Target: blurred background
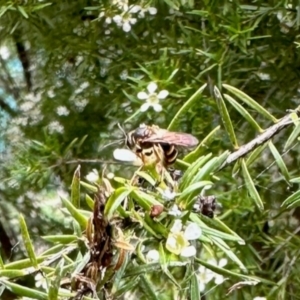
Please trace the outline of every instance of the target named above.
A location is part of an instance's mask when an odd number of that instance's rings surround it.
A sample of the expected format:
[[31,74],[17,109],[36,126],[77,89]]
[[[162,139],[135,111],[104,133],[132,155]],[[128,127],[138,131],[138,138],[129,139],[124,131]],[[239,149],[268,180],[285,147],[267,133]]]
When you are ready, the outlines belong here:
[[[36,246],[40,251],[48,246],[41,239],[42,235],[72,232],[70,222],[61,211],[61,203],[57,192],[68,193],[74,171],[80,163],[82,178],[94,169],[101,173],[105,165],[107,172],[129,176],[135,168],[125,166],[113,160],[113,150],[124,146],[124,135],[117,125],[121,124],[125,131],[135,129],[140,123],[153,124],[166,128],[177,112],[184,104],[204,83],[208,85],[198,100],[180,120],[177,130],[195,135],[200,141],[216,127],[222,124],[213,92],[213,85],[222,90],[223,83],[234,86],[250,96],[278,119],[283,117],[288,109],[296,108],[299,104],[299,90],[300,66],[299,47],[300,5],[298,1],[231,1],[163,0],[135,1],[118,0],[40,1],[0,1],[0,240],[0,251],[4,261],[11,261],[24,257],[24,250],[18,243],[20,239],[17,215],[23,213]],[[243,297],[248,300],[258,296],[271,295],[272,299],[299,299],[298,261],[293,258],[299,257],[299,213],[297,209],[286,211],[280,209],[281,202],[299,188],[297,184],[291,185],[283,179],[269,150],[265,150],[259,159],[252,165],[251,174],[266,208],[262,214],[253,204],[239,176],[233,177],[232,168],[228,167],[219,173],[219,180],[212,191],[224,208],[220,218],[247,242],[247,247],[234,245],[236,253],[253,273],[278,283],[278,287],[265,285],[247,289]],[[283,147],[292,129],[287,129],[276,136],[273,141],[282,155],[292,177],[299,177],[299,148],[296,144],[283,152]],[[240,146],[258,135],[239,114],[228,105],[229,112]],[[218,155],[227,150],[233,150],[223,127],[203,152]],[[220,299],[233,282],[218,285],[211,283],[214,288],[210,299]],[[273,125],[252,109],[245,106],[262,128]],[[151,83],[156,83],[157,99],[143,98],[141,92],[151,95]],[[237,266],[228,264],[233,271]]]

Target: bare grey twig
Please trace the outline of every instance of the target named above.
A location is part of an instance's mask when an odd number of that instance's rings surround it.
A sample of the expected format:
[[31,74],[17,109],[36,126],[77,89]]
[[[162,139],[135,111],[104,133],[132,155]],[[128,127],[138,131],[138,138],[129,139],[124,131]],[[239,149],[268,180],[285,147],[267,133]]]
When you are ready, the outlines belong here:
[[[266,130],[248,143],[243,145],[237,150],[231,153],[227,158],[224,163],[220,166],[219,170],[223,169],[224,168],[237,160],[242,157],[243,157],[249,153],[254,150],[259,146],[265,143],[271,139],[271,138],[277,134],[283,129],[287,127],[292,124],[293,124],[293,122],[290,115],[291,111],[289,111],[289,113],[281,119],[275,124],[266,129]],[[300,106],[291,112],[295,112],[298,116],[299,118],[300,114]]]

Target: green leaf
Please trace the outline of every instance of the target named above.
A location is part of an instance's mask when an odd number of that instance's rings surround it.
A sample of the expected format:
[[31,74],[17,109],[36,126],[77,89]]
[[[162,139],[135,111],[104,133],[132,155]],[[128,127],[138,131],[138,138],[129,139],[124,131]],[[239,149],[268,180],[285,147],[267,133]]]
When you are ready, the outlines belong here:
[[200,157],[193,163],[190,166],[185,172],[181,180],[180,185],[180,190],[184,190],[191,182],[194,177],[201,167],[207,163],[212,156],[212,152],[208,154]]
[[141,171],[137,171],[136,174],[138,176],[144,179],[153,186],[155,186],[157,183],[155,179],[150,175],[146,172]]
[[243,263],[241,261],[237,256],[231,249],[225,241],[218,237],[213,237],[212,235],[212,240],[214,244],[218,247],[234,262],[239,266],[239,268],[245,271],[247,270]]
[[270,150],[274,158],[276,163],[281,171],[282,174],[287,182],[288,183],[289,183],[290,177],[288,170],[280,154],[277,149],[272,142],[273,141],[269,141],[268,144]]
[[300,199],[300,190],[298,190],[298,191],[294,193],[286,199],[283,202],[281,206],[283,207],[284,206],[288,206],[288,207],[295,204],[296,201],[297,203]]
[[131,268],[128,269],[124,277],[131,277],[137,275],[145,274],[153,272],[157,272],[156,273],[161,270],[161,268],[160,264],[155,262],[156,263],[142,264],[144,265],[135,266]]
[[27,273],[29,272],[24,271],[26,270],[12,269],[2,269],[4,270],[0,270],[0,277],[6,277],[10,279],[12,279],[17,277],[21,277],[29,274]]
[[94,208],[94,200],[87,194],[86,193],[85,199],[88,206],[92,211]]
[[265,143],[264,144],[260,146],[253,151],[251,153],[247,159],[246,160],[246,164],[248,168],[252,163],[256,161],[256,160],[260,155],[263,150],[265,150],[265,149],[268,145],[269,144]]
[[60,283],[62,278],[66,272],[67,271],[63,272],[64,263],[64,259],[61,259],[59,263],[57,264],[54,275],[50,282],[48,293],[48,298],[52,300],[57,300],[58,298],[58,292],[60,287]]
[[118,298],[124,294],[124,293],[133,291],[138,285],[140,280],[140,276],[136,276],[136,277],[130,279],[127,283],[120,287],[115,291],[113,289],[113,295],[117,298]]
[[[244,244],[244,240],[239,237],[238,235],[233,232],[230,232],[226,233],[212,227],[213,226],[219,225],[220,224],[216,224],[215,220],[205,217],[205,221],[211,222],[210,226],[207,226],[202,220],[202,216],[195,213],[191,213],[189,217],[190,220],[195,223],[199,225],[199,226],[202,230],[203,235],[211,240],[212,240],[212,237],[221,238],[219,239],[225,240],[238,242],[240,244]],[[201,235],[200,240],[202,240],[202,236]],[[225,227],[224,229],[227,231]]]
[[98,190],[99,189],[95,186],[82,181],[80,181],[80,184],[84,187],[88,189],[90,191],[94,193],[96,193]]
[[28,15],[22,6],[17,6],[17,10],[22,14],[24,18],[28,19],[29,16]]
[[214,87],[214,92],[216,100],[219,110],[222,120],[224,126],[232,144],[234,147],[234,149],[238,149],[238,144],[233,127],[228,111],[220,91],[219,90],[215,85]]
[[39,268],[37,260],[35,254],[33,245],[30,238],[29,234],[24,217],[20,213],[19,218],[20,225],[22,237],[27,253],[30,260],[33,266],[37,269]]
[[300,134],[300,122],[297,122],[296,126],[295,127],[289,137],[285,144],[284,149],[285,152],[294,142],[298,137]]
[[66,199],[62,196],[60,196],[61,200],[63,204],[72,216],[78,223],[83,231],[84,230],[85,230],[87,225],[88,219],[88,218],[83,215],[70,201]]
[[159,245],[159,260],[161,267],[163,271],[166,275],[171,281],[174,284],[179,288],[180,286],[177,282],[175,278],[173,276],[168,269],[168,264],[167,255],[165,251],[165,246],[164,248],[163,242],[160,242]]
[[243,278],[247,280],[257,280],[259,283],[259,280],[255,277],[245,275],[227,270],[206,262],[207,261],[195,257],[195,261],[200,264],[218,274],[220,274],[226,277],[234,277]]
[[201,294],[199,286],[199,281],[197,276],[195,272],[194,274],[192,274],[190,281],[189,298],[191,300],[199,300],[199,295]]
[[25,286],[14,283],[4,279],[5,278],[0,278],[0,284],[4,285],[7,289],[17,295],[19,295],[23,297],[27,297],[31,299],[48,300],[48,296],[46,293],[40,292],[40,291],[25,287]]
[[35,5],[32,9],[32,11],[37,11],[42,9],[48,6],[52,5],[52,3],[45,3],[43,4]]
[[159,300],[159,299],[156,295],[155,291],[155,287],[151,281],[145,275],[141,275],[139,284],[141,288],[141,289],[145,295],[146,295],[147,299],[152,300]]
[[152,196],[149,194],[137,189],[133,189],[135,190],[132,190],[131,195],[138,203],[140,206],[149,211],[153,205],[162,205],[162,203],[158,201]]
[[199,181],[201,182],[196,182],[187,187],[180,195],[178,199],[178,201],[179,201],[185,198],[190,198],[190,194],[192,194],[192,196],[199,193],[205,186],[210,186],[214,184],[210,181]]
[[205,84],[199,88],[187,101],[180,109],[172,120],[167,129],[170,131],[174,131],[180,120],[179,120],[182,114],[183,116],[190,108],[195,102],[199,100],[202,93],[206,86],[206,84]]
[[260,133],[264,132],[263,131],[263,130],[255,120],[248,112],[247,110],[236,101],[230,96],[226,94],[224,94],[224,98],[243,116],[249,123],[252,127]]
[[251,107],[259,113],[268,119],[275,123],[279,121],[273,116],[265,109],[254,100],[246,94],[240,90],[234,87],[227,84],[222,84],[223,87],[234,94],[236,96],[245,103]]
[[191,183],[195,183],[205,179],[209,177],[211,177],[212,174],[211,173],[219,168],[227,158],[229,154],[229,151],[224,151],[219,157],[215,157],[213,158],[204,165],[194,177],[191,182]]
[[71,203],[77,208],[81,207],[80,206],[80,166],[79,164],[74,173],[74,174],[71,186]]
[[77,236],[75,235],[49,235],[47,236],[42,236],[43,239],[49,242],[56,243],[64,244],[68,244],[72,242],[77,241]]
[[140,223],[146,231],[147,231],[156,238],[159,239],[162,237],[157,233],[155,229],[152,228],[151,223],[149,226],[148,222],[145,221],[145,217],[144,219],[140,214],[133,210],[132,213],[132,217],[134,217],[137,221],[141,222]]
[[259,209],[262,210],[264,209],[264,206],[259,194],[258,193],[253,182],[251,177],[249,173],[244,159],[241,159],[241,163],[243,174],[243,175],[247,189],[251,197],[252,198]]
[[3,260],[1,254],[0,256],[0,269],[4,269],[4,265]]
[[106,203],[104,211],[104,217],[105,215],[108,221],[112,218],[114,213],[117,209],[119,206],[125,199],[133,190],[132,188],[125,187],[121,187],[117,189],[116,189],[109,198]]

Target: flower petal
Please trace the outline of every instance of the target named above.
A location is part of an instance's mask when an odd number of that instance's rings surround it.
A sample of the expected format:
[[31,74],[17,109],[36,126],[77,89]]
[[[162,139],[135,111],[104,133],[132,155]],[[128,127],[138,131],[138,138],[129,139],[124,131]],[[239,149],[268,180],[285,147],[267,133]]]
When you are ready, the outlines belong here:
[[226,265],[227,265],[228,261],[226,258],[222,258],[222,260],[221,258],[218,264],[219,267],[222,268]]
[[169,94],[170,93],[166,90],[161,90],[163,91],[160,91],[158,95],[157,94],[158,99],[165,99]]
[[154,82],[152,82],[148,84],[147,89],[149,92],[151,94],[155,92],[157,88],[157,84]]
[[201,228],[195,223],[190,223],[186,228],[184,233],[184,237],[188,240],[193,240],[197,239],[201,236],[202,232]]
[[92,172],[88,173],[88,176],[87,174],[86,178],[89,182],[93,182],[91,183],[98,181],[99,177],[98,171],[95,169],[93,169]]
[[176,216],[180,216],[181,215],[181,211],[179,210],[177,205],[175,204],[169,209],[168,214],[171,215],[172,215],[176,217]]
[[163,111],[162,110],[162,106],[160,104],[156,103],[154,104],[152,104],[153,109],[157,112]]
[[182,250],[180,254],[180,255],[184,257],[188,257],[195,256],[196,254],[196,248],[193,246],[190,246],[186,247],[183,249]]
[[215,284],[222,284],[224,281],[225,280],[223,276],[219,274],[215,274],[215,281],[214,279]]
[[137,19],[136,18],[133,18],[129,19],[129,21],[131,24],[135,24],[137,21]]
[[120,15],[116,15],[113,17],[113,21],[119,26],[121,25],[122,21],[122,17]]
[[124,22],[122,28],[124,32],[128,32],[132,29],[131,28],[130,22]]
[[148,99],[149,95],[145,92],[139,92],[137,95],[138,99],[143,100],[144,100]]
[[181,231],[182,229],[182,221],[180,219],[176,219],[174,222],[172,227],[170,231],[173,233],[177,233]]
[[166,246],[167,250],[174,254],[179,255],[181,251],[179,250],[181,250],[180,246],[178,246],[176,238],[173,234],[169,234],[166,242]]
[[155,15],[157,12],[157,8],[153,7],[149,7],[148,10],[149,14],[151,15]]
[[148,109],[151,105],[150,104],[146,102],[147,103],[145,103],[140,107],[140,111],[143,112],[147,111]]
[[150,261],[154,262],[159,260],[159,252],[157,250],[153,249],[154,250],[151,250],[147,253],[146,258],[150,263]]

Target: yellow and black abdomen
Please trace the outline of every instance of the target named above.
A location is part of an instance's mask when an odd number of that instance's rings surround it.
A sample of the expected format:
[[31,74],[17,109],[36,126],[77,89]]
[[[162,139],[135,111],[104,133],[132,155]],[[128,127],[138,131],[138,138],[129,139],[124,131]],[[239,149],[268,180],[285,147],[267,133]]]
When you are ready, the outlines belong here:
[[162,148],[164,153],[164,157],[166,165],[171,165],[175,162],[178,155],[178,152],[174,145],[167,144],[161,143],[160,144],[161,148]]

